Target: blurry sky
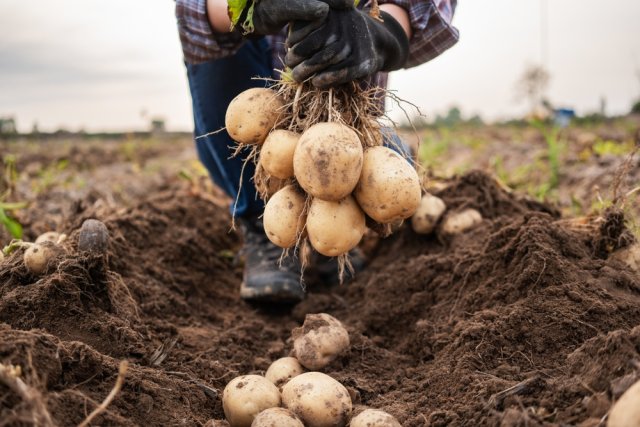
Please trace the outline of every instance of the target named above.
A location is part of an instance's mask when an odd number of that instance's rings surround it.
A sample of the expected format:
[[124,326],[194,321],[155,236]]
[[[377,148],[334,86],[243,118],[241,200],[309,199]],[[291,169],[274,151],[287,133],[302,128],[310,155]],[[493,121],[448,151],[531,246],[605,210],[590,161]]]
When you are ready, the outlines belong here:
[[[29,131],[36,120],[43,131],[64,127],[71,130],[85,129],[90,131],[145,128],[150,116],[164,116],[172,130],[191,130],[191,109],[173,13],[174,1],[166,0],[0,0],[0,115],[16,115],[20,131]],[[412,70],[395,72],[390,84],[400,97],[419,105],[429,116],[457,104],[467,113],[478,113],[489,119],[517,116],[527,109],[527,102],[517,102],[514,87],[526,65],[540,62],[540,0],[460,0],[455,22],[461,33],[461,42],[440,58]],[[606,98],[608,114],[628,112],[633,99],[640,96],[640,0],[549,0],[548,27],[549,49],[547,63],[552,76],[548,97],[557,104],[575,107],[580,113],[598,110],[601,96]]]

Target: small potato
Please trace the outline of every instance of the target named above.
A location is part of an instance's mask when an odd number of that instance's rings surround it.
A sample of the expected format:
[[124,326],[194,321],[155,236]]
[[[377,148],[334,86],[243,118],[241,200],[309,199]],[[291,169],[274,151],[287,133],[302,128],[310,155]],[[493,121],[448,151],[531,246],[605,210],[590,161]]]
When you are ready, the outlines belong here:
[[52,231],[49,231],[44,233],[37,237],[37,238],[34,243],[41,243],[45,241],[48,241],[56,243],[61,243],[65,240],[67,236],[64,234]]
[[282,111],[284,104],[283,100],[279,97],[275,91],[267,88],[251,88],[241,93],[233,99],[227,108],[225,119],[226,130],[233,140],[241,144],[262,144],[269,133],[275,125]]
[[224,388],[222,400],[224,413],[231,427],[250,427],[255,417],[261,412],[266,409],[280,406],[281,402],[280,393],[274,384],[262,376],[254,375],[244,375],[234,379]]
[[293,160],[295,149],[300,138],[300,134],[286,130],[277,129],[271,132],[267,137],[260,151],[259,163],[270,176],[280,179],[287,179],[294,176]]
[[48,241],[39,243],[31,244],[24,253],[23,258],[25,265],[29,272],[35,275],[39,275],[43,274],[62,252],[62,248],[55,243]]
[[337,202],[325,201],[317,198],[312,201],[307,217],[306,225],[310,243],[320,254],[331,257],[339,256],[346,253],[358,245],[362,238],[366,229],[366,223],[364,214],[352,196],[349,196]]
[[363,150],[362,145],[355,131],[348,126],[337,123],[318,123],[307,129],[300,138],[294,154],[294,173],[301,187],[312,196],[327,201],[338,201],[348,196],[354,189],[359,180],[363,162]]
[[303,373],[304,369],[296,358],[292,357],[284,357],[275,361],[270,365],[265,374],[265,378],[270,381],[279,388],[281,388],[292,378]]
[[84,220],[79,233],[78,244],[78,249],[83,252],[89,252],[98,255],[106,254],[108,247],[109,235],[107,227],[101,221],[93,219]]
[[282,397],[284,406],[295,414],[309,427],[344,427],[348,421],[353,408],[349,393],[343,385],[329,376],[319,372],[309,372],[297,376],[289,381],[283,388]]
[[474,209],[466,209],[462,211],[449,214],[444,220],[442,224],[442,232],[447,235],[454,235],[463,233],[470,230],[480,224],[483,219],[481,213]]
[[292,337],[294,341],[294,347],[293,354],[303,367],[313,370],[319,370],[326,366],[334,360],[340,355],[349,349],[350,343],[349,334],[340,321],[326,313],[308,314],[302,327],[296,328],[292,331]]
[[304,427],[303,423],[299,420],[297,416],[287,409],[283,408],[271,408],[258,413],[250,427]]
[[438,221],[446,209],[446,206],[442,199],[427,193],[422,198],[418,209],[411,219],[411,224],[414,231],[419,234],[429,234],[433,232]]
[[283,248],[289,248],[295,245],[299,235],[303,230],[306,218],[303,214],[305,205],[305,196],[299,189],[292,185],[288,185],[277,192],[270,198],[265,207],[263,222],[265,232],[270,241],[276,245]]
[[630,268],[635,271],[640,272],[640,242],[633,245],[619,250],[618,250],[611,255],[611,258],[616,259],[623,262]]
[[640,426],[640,381],[638,381],[629,388],[613,406],[609,413],[607,427],[625,427]]
[[381,410],[368,409],[351,419],[350,427],[402,427],[400,423],[391,415]]
[[419,177],[415,169],[407,160],[391,149],[381,146],[369,147],[365,152],[361,176],[354,193],[357,201],[366,214],[377,222],[385,224],[402,220],[411,217],[419,207],[421,199],[421,186]]

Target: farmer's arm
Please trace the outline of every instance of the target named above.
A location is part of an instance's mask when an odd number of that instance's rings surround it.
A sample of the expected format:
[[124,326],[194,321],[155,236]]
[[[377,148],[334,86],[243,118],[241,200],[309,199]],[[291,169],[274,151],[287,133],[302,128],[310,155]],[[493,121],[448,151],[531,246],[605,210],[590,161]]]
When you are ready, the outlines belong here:
[[[422,64],[438,56],[451,47],[458,41],[459,35],[458,31],[451,23],[457,4],[457,0],[379,0],[381,10],[391,14],[403,27],[407,33],[410,41],[408,59],[404,67],[408,68]],[[395,13],[388,9],[394,7],[404,10],[406,15],[402,16],[395,8]]]

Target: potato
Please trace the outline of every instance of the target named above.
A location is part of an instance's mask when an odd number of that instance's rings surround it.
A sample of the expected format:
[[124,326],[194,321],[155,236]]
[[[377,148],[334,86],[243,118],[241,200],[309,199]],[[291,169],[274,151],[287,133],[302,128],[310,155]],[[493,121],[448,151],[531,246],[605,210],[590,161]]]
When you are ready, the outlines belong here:
[[337,123],[318,123],[307,129],[300,138],[294,154],[294,173],[301,187],[308,193],[317,198],[328,201],[338,201],[346,197],[353,191],[359,179],[363,162],[363,149],[357,134],[348,126]]
[[269,134],[264,142],[260,152],[259,163],[270,176],[281,179],[287,179],[294,176],[293,159],[294,154],[300,135],[292,131],[276,129]]
[[317,372],[309,372],[297,376],[292,379],[283,387],[282,398],[284,406],[295,414],[309,427],[342,427],[346,425],[352,411],[352,404],[350,396],[345,387],[337,381],[325,374]]
[[611,258],[616,259],[624,263],[633,270],[640,272],[640,242],[628,247],[615,251],[611,256]]
[[265,378],[257,375],[245,375],[236,378],[227,384],[223,392],[222,400],[224,413],[231,427],[250,427],[255,417],[261,412],[266,409],[280,406],[281,402],[281,398],[280,393],[274,384]]
[[37,237],[37,238],[34,243],[41,243],[45,241],[50,241],[56,243],[61,243],[65,240],[67,236],[64,234],[52,231],[49,231],[44,233]]
[[288,185],[277,192],[270,198],[265,207],[263,222],[265,232],[270,241],[283,248],[289,248],[295,245],[298,236],[303,230],[306,219],[303,215],[305,204],[305,197],[299,189],[292,185]]
[[411,224],[414,231],[419,234],[429,234],[433,232],[438,221],[446,209],[446,205],[441,199],[428,193],[423,195],[418,209],[411,219]]
[[265,410],[258,414],[251,425],[251,427],[304,427],[303,423],[299,420],[297,416],[287,409],[283,408],[271,408],[266,410]]
[[609,413],[607,427],[625,427],[640,426],[640,381],[638,381],[627,390],[613,406]]
[[483,219],[481,213],[474,209],[466,209],[462,211],[452,213],[446,216],[442,224],[442,232],[447,235],[453,235],[463,233],[475,227],[481,223]]
[[251,88],[241,93],[232,100],[227,109],[225,119],[226,130],[232,139],[240,144],[262,144],[269,133],[273,128],[282,112],[284,105],[284,101],[279,97],[275,91],[267,88]]
[[99,220],[89,219],[84,221],[79,232],[78,243],[78,249],[83,252],[87,252],[98,255],[106,254],[108,248],[109,234],[106,225]]
[[292,357],[284,357],[275,361],[270,365],[265,374],[265,378],[270,381],[279,388],[283,386],[292,378],[303,373],[304,369],[296,358]]
[[44,273],[52,263],[54,263],[57,257],[61,255],[62,249],[57,244],[50,241],[46,241],[44,242],[31,244],[24,253],[23,260],[28,271],[35,275],[40,275]]
[[295,328],[292,332],[293,343],[294,349],[292,354],[296,357],[300,364],[308,369],[315,370],[319,370],[326,366],[334,360],[341,354],[348,350],[350,345],[349,334],[340,321],[326,313],[308,314],[305,319],[304,324],[299,328]]
[[337,202],[321,200],[317,198],[312,201],[307,217],[306,224],[310,243],[317,251],[323,255],[331,257],[342,255],[358,245],[365,232],[365,215],[351,195]]
[[405,159],[397,153],[386,147],[378,146],[369,148],[365,151],[361,177],[354,193],[359,204],[366,214],[379,223],[391,223],[411,217],[419,207],[421,199],[421,187],[418,175],[413,166]]
[[350,427],[402,427],[400,423],[391,415],[381,410],[368,409],[351,419]]

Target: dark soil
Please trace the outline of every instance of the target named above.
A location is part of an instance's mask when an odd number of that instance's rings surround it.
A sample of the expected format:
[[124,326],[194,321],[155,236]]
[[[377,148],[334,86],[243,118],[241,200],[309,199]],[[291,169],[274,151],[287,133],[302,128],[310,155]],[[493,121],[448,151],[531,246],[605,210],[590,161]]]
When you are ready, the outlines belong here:
[[[70,234],[65,260],[41,278],[29,276],[17,251],[0,266],[0,364],[21,366],[27,397],[16,393],[10,379],[0,376],[0,426],[46,425],[45,410],[57,426],[77,426],[105,398],[114,385],[121,359],[130,362],[123,389],[93,425],[218,425],[211,420],[223,420],[220,395],[227,382],[239,374],[264,373],[272,360],[290,353],[290,334],[307,313],[328,312],[342,321],[351,333],[352,349],[325,370],[351,390],[358,405],[383,409],[395,415],[404,426],[555,425],[599,425],[614,399],[636,378],[635,363],[640,357],[640,275],[618,262],[605,259],[607,252],[628,243],[618,212],[612,211],[594,227],[579,228],[559,219],[557,210],[507,193],[484,173],[472,172],[457,179],[439,193],[451,211],[471,207],[483,213],[484,223],[468,233],[451,238],[441,236],[417,237],[406,228],[373,246],[369,267],[352,283],[330,290],[315,286],[309,277],[309,298],[292,309],[251,307],[238,298],[242,267],[233,259],[241,240],[230,228],[228,211],[176,184],[143,199],[135,206],[122,211],[78,202],[59,228]],[[79,254],[76,248],[80,224],[89,217],[103,221],[111,234],[107,258]]]

